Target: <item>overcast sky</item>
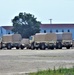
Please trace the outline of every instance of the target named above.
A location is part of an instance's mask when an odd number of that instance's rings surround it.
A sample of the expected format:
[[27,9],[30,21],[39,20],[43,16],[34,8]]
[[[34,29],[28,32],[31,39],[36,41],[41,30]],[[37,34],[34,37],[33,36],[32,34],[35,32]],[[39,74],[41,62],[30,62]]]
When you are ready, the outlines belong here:
[[41,21],[43,23],[50,23],[49,19],[52,18],[52,20],[53,18],[52,23],[74,23],[74,0],[1,0],[0,3],[0,26],[5,26],[6,25],[11,26],[12,24],[11,19],[12,19],[21,12],[31,13],[31,14],[35,15],[36,18],[37,16],[37,20]]

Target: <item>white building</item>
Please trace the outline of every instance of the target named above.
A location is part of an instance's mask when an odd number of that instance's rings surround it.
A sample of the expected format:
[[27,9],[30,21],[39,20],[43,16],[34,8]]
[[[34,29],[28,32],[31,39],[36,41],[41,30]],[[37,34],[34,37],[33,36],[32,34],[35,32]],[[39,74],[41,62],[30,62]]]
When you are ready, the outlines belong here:
[[41,24],[40,27],[40,31],[41,33],[46,32],[46,33],[55,32],[72,32],[72,36],[74,40],[74,24]]

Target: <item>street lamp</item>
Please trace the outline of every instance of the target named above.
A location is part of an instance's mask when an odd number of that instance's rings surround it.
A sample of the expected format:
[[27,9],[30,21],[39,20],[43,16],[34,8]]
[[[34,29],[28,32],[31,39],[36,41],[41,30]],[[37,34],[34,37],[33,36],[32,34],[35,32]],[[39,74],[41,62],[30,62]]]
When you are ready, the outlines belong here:
[[52,19],[48,19],[50,20],[50,24],[52,24]]

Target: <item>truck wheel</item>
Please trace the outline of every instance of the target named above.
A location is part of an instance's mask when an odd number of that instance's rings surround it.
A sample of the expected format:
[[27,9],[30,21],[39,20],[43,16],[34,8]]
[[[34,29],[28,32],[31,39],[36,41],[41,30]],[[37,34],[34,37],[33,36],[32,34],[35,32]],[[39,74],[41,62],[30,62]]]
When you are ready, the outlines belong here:
[[16,47],[16,49],[19,49],[19,47]]
[[70,46],[65,47],[68,49],[70,49]]
[[45,50],[45,46],[46,45],[42,44],[40,49],[43,50]]
[[7,47],[7,49],[11,49],[11,44],[8,44]]
[[21,49],[24,49],[23,45],[22,47],[21,45]]
[[35,49],[33,44],[32,46],[31,44],[31,49],[34,50]]
[[58,46],[58,49],[62,49],[62,45],[60,43]]
[[21,44],[20,48],[23,49],[26,47],[22,45]]
[[51,48],[53,51],[54,47],[54,46],[52,46]]
[[63,44],[59,43],[56,45],[56,49],[62,49],[62,45]]

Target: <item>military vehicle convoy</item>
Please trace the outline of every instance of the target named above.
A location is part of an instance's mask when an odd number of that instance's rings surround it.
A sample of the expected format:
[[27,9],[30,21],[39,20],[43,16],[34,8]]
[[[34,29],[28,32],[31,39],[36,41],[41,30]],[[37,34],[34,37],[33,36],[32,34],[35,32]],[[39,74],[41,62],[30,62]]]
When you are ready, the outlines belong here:
[[47,48],[50,49],[54,49],[54,48],[58,49],[62,49],[62,47],[66,47],[68,50],[71,46],[72,48],[72,33],[68,32],[64,32],[62,33],[38,33],[33,36],[30,37],[30,39],[29,48],[34,49],[39,49],[37,48],[42,49],[43,49],[43,50]]
[[29,39],[22,38],[20,34],[7,34],[2,36],[2,38],[0,38],[0,49],[4,48],[11,49],[15,47],[16,49],[20,49],[18,48],[22,49],[26,48],[25,47],[29,49],[33,49],[31,50],[35,49],[39,49],[43,50],[48,49],[54,49],[54,48],[58,49],[62,49],[62,47],[66,47],[68,50],[71,46],[72,47],[73,44],[71,43],[73,43],[72,38],[72,33],[68,32],[65,32],[61,33],[37,33],[29,38]]

